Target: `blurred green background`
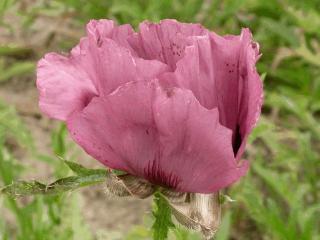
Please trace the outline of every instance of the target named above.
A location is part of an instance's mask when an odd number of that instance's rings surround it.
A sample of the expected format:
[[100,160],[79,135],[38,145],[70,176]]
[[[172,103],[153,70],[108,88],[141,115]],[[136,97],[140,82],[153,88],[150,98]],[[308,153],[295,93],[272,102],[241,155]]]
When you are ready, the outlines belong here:
[[[223,224],[217,236],[218,240],[235,239],[274,240],[320,240],[320,33],[320,0],[270,0],[266,1],[256,0],[180,0],[47,0],[0,0],[0,185],[10,184],[14,180],[39,178],[44,181],[68,175],[68,170],[56,156],[60,156],[70,159],[86,159],[78,148],[71,143],[64,127],[42,116],[37,107],[37,93],[35,87],[35,66],[38,59],[47,51],[67,52],[84,33],[84,25],[92,18],[109,18],[121,23],[130,23],[136,27],[143,19],[157,21],[164,18],[174,18],[180,21],[201,23],[208,28],[220,34],[239,34],[242,27],[249,27],[260,44],[263,55],[258,64],[258,70],[264,79],[265,99],[262,117],[250,140],[245,157],[251,161],[251,169],[248,175],[226,191],[236,202],[225,205]],[[126,201],[119,205],[114,201],[113,211],[124,211],[123,215],[117,220],[104,202],[109,198],[102,188],[93,190],[97,193],[88,199],[89,191],[63,195],[16,199],[0,196],[0,239],[36,240],[103,239],[125,239],[130,240],[151,239],[150,227],[152,223],[150,211],[137,209],[146,204]],[[182,229],[176,229],[170,235],[170,239],[191,240],[200,239],[198,235],[189,233]],[[95,221],[84,212],[96,204],[90,215],[106,213]],[[106,221],[115,223],[109,226],[102,225]],[[130,220],[133,215],[138,215],[136,219]]]

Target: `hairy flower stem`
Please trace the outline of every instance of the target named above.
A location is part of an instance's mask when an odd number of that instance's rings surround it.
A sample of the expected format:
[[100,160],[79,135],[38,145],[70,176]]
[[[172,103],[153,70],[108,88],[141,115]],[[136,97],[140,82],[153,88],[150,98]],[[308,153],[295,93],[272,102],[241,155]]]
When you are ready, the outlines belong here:
[[219,192],[211,194],[204,194],[194,193],[190,194],[191,212],[191,218],[202,224],[201,225],[201,231],[203,235],[205,240],[209,240],[214,236],[217,231],[221,221],[221,208],[219,196]]

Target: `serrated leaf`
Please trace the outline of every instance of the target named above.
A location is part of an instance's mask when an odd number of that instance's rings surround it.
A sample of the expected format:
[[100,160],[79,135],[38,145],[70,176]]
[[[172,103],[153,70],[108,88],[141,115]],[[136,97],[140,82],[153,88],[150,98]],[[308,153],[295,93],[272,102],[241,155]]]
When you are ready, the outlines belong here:
[[25,181],[17,181],[1,189],[1,193],[4,194],[6,194],[12,197],[17,197],[21,196],[38,194],[42,192],[45,192],[47,187],[46,185],[36,181],[29,182]]
[[17,197],[41,194],[47,195],[48,194],[58,194],[69,191],[75,190],[79,188],[100,183],[105,182],[108,175],[105,171],[105,173],[98,173],[85,175],[73,176],[68,177],[60,179],[50,184],[44,184],[37,181],[29,181],[31,182],[23,181],[18,181],[6,186],[0,190],[0,194],[5,194],[15,198]]
[[171,208],[168,203],[166,199],[158,192],[154,194],[155,211],[154,209],[153,214],[155,218],[155,221],[152,227],[153,231],[153,239],[156,240],[163,240],[167,239],[168,235],[169,229],[174,227],[174,225],[171,218]]
[[66,165],[75,173],[82,176],[96,174],[107,174],[107,170],[105,169],[90,169],[86,168],[83,166],[77,163],[71,161],[65,160],[63,160]]

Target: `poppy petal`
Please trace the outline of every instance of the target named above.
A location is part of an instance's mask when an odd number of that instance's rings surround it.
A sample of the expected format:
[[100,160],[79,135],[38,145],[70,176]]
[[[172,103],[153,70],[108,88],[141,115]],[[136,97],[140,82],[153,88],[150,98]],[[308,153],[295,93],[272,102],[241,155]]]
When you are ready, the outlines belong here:
[[174,88],[169,89],[163,86],[157,81],[140,81],[125,84],[108,96],[94,98],[90,104],[83,110],[73,114],[67,122],[68,128],[74,140],[89,154],[107,166],[112,168],[126,171],[133,175],[143,177],[156,184],[173,188],[179,191],[208,193],[216,191],[238,180],[247,170],[247,164],[238,167],[233,154],[231,140],[231,131],[219,124],[218,109],[208,110],[202,107],[193,95],[191,91]]
[[199,24],[195,24],[181,23],[175,20],[167,19],[168,20],[163,20],[158,24],[151,23],[146,21],[139,25],[139,33],[130,36],[128,40],[132,48],[138,53],[139,57],[146,59],[156,59],[165,63],[168,64],[171,69],[174,70],[176,62],[182,58],[184,53],[184,49],[188,42],[188,36],[196,36],[206,34],[209,32]]

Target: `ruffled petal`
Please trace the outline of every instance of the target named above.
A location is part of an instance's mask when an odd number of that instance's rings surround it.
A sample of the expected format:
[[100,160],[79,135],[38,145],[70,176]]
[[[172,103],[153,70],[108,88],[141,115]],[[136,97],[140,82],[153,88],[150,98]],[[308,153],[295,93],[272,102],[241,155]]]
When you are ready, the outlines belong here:
[[[70,114],[74,111],[80,110],[88,104],[94,96],[98,95],[99,90],[97,87],[99,80],[97,74],[96,67],[94,59],[96,58],[94,54],[97,47],[97,40],[101,35],[106,36],[110,36],[115,26],[114,25],[113,21],[109,21],[91,21],[87,26],[87,31],[88,37],[82,38],[79,44],[72,49],[69,56],[64,56],[54,53],[49,53],[39,61],[37,71],[37,85],[39,92],[39,105],[42,111],[50,117],[65,121]],[[88,41],[91,37],[92,41]]]
[[188,42],[188,36],[194,36],[203,35],[209,32],[199,24],[195,24],[181,23],[175,20],[171,20],[163,20],[158,24],[148,22],[144,22],[140,24],[139,29],[139,33],[131,35],[128,39],[131,46],[137,53],[141,57],[145,59],[156,59],[165,63],[169,65],[172,70],[174,71],[176,62],[182,58],[184,54],[184,49]]
[[[231,36],[221,37],[213,33],[209,36],[192,37],[192,44],[186,47],[185,52],[185,56],[177,63],[177,67],[174,73],[167,73],[160,77],[173,85],[191,90],[199,101],[201,105],[208,109],[218,108],[220,117],[220,123],[233,131],[233,138],[234,152],[236,154],[246,135],[250,132],[251,127],[244,127],[245,123],[244,119],[251,118],[246,116],[247,113],[253,111],[258,112],[261,107],[261,101],[250,101],[250,107],[248,104],[248,99],[257,100],[261,98],[262,90],[261,81],[255,70],[255,63],[257,59],[257,52],[251,53],[249,47],[252,43],[252,36],[248,29],[244,29],[240,36]],[[257,97],[248,97],[251,95]],[[246,60],[250,57],[250,61]]]
[[154,118],[159,134],[159,141],[163,147],[161,149],[161,160],[154,160],[148,168],[148,178],[153,177],[155,182],[164,174],[167,182],[170,175],[169,183],[176,181],[177,185],[173,184],[174,189],[184,192],[190,192],[211,193],[227,186],[236,181],[247,172],[248,162],[243,162],[241,166],[238,166],[235,160],[232,148],[232,132],[228,129],[219,123],[219,113],[217,108],[209,110],[203,107],[197,100],[191,92],[177,88],[161,90],[163,91],[157,97],[154,104]]
[[157,60],[146,60],[137,58],[135,53],[128,44],[127,39],[133,32],[132,26],[127,25],[116,26],[115,21],[102,19],[103,20],[91,20],[87,25],[87,33],[88,37],[87,41],[82,44],[83,48],[82,53],[83,58],[87,60],[84,64],[83,68],[87,69],[91,76],[95,85],[98,89],[99,95],[107,95],[121,85],[127,82],[150,79],[154,78],[161,73],[168,70],[167,65]]
[[260,116],[263,100],[263,84],[258,73],[256,69],[256,63],[260,57],[259,50],[259,45],[252,41],[252,36],[249,29],[245,29],[246,34],[242,35],[247,38],[244,42],[240,56],[240,80],[239,80],[242,84],[240,93],[241,95],[239,103],[239,118],[238,122],[239,134],[243,140],[238,143],[239,149],[237,153],[237,159],[241,159],[240,158],[244,151],[247,139],[252,130],[256,124]]
[[161,76],[162,79],[173,86],[176,86],[188,89],[190,89],[201,104],[203,106],[208,109],[218,107],[219,94],[222,92],[217,91],[217,74],[214,68],[216,64],[219,64],[218,61],[213,60],[211,49],[211,41],[209,36],[203,36],[201,37],[195,37],[191,40],[193,41],[192,45],[186,47],[185,52],[185,56],[181,60],[177,62],[177,67],[175,71],[171,73],[167,73]]
[[98,43],[104,39],[105,38],[111,38],[113,34],[113,31],[116,26],[116,25],[113,20],[102,19],[100,20],[90,20],[86,27],[87,35],[88,37],[93,39]]
[[154,183],[171,187],[179,191],[209,193],[223,188],[239,179],[247,171],[247,165],[238,166],[233,155],[231,140],[231,131],[219,124],[219,118],[217,109],[208,110],[202,107],[190,91],[174,88],[168,88],[159,85],[157,81],[147,82],[142,81],[125,84],[107,96],[94,98],[92,102],[83,110],[73,114],[68,120],[67,124],[74,140],[89,154],[109,167],[126,171],[131,174],[145,178]]
[[97,50],[97,57],[95,61],[97,66],[96,70],[98,77],[98,83],[97,83],[100,95],[107,95],[113,91],[120,86],[126,83],[131,81],[150,80],[157,77],[160,74],[168,70],[168,66],[160,61],[154,60],[146,60],[133,57],[130,51],[127,49],[118,45],[116,42],[110,39],[105,39]]
[[37,85],[39,92],[39,105],[41,110],[49,116],[61,120],[66,120],[69,115],[74,111],[81,110],[90,101],[93,96],[97,95],[97,91],[86,71],[80,67],[78,59],[72,56],[66,57],[53,53],[49,53],[44,58],[39,61],[37,71]]
[[53,53],[49,54],[44,58],[39,61],[37,72],[37,84],[40,94],[40,108],[51,117],[61,120],[66,120],[69,115],[74,111],[80,110],[90,102],[93,96],[102,95],[107,95],[121,85],[127,82],[150,79],[154,78],[159,74],[168,70],[167,65],[156,60],[145,60],[134,57],[130,49],[126,48],[126,37],[132,33],[131,25],[116,26],[113,21],[105,20],[92,20],[87,26],[87,37],[81,39],[80,43],[73,49],[68,57]]
[[[129,44],[128,43],[128,36],[132,35],[135,32],[130,24],[126,24],[118,26],[117,25],[114,21],[105,19],[101,19],[99,20],[92,20],[88,23],[86,28],[87,30],[87,36],[92,40],[99,46],[100,46],[105,39],[111,39],[121,46],[122,46],[131,50],[131,48]],[[134,54],[135,54],[133,50],[132,52]]]
[[152,134],[148,135],[147,131],[152,123],[152,113],[151,108],[152,90],[147,91],[147,87],[151,88],[151,85],[144,82],[137,82],[133,83],[129,83],[119,88],[108,96],[94,98],[90,104],[81,112],[74,113],[67,121],[67,125],[73,139],[89,154],[107,166],[112,168],[126,171],[135,175],[141,175],[136,173],[141,171],[142,162],[146,162],[151,159],[157,146],[157,143]]

